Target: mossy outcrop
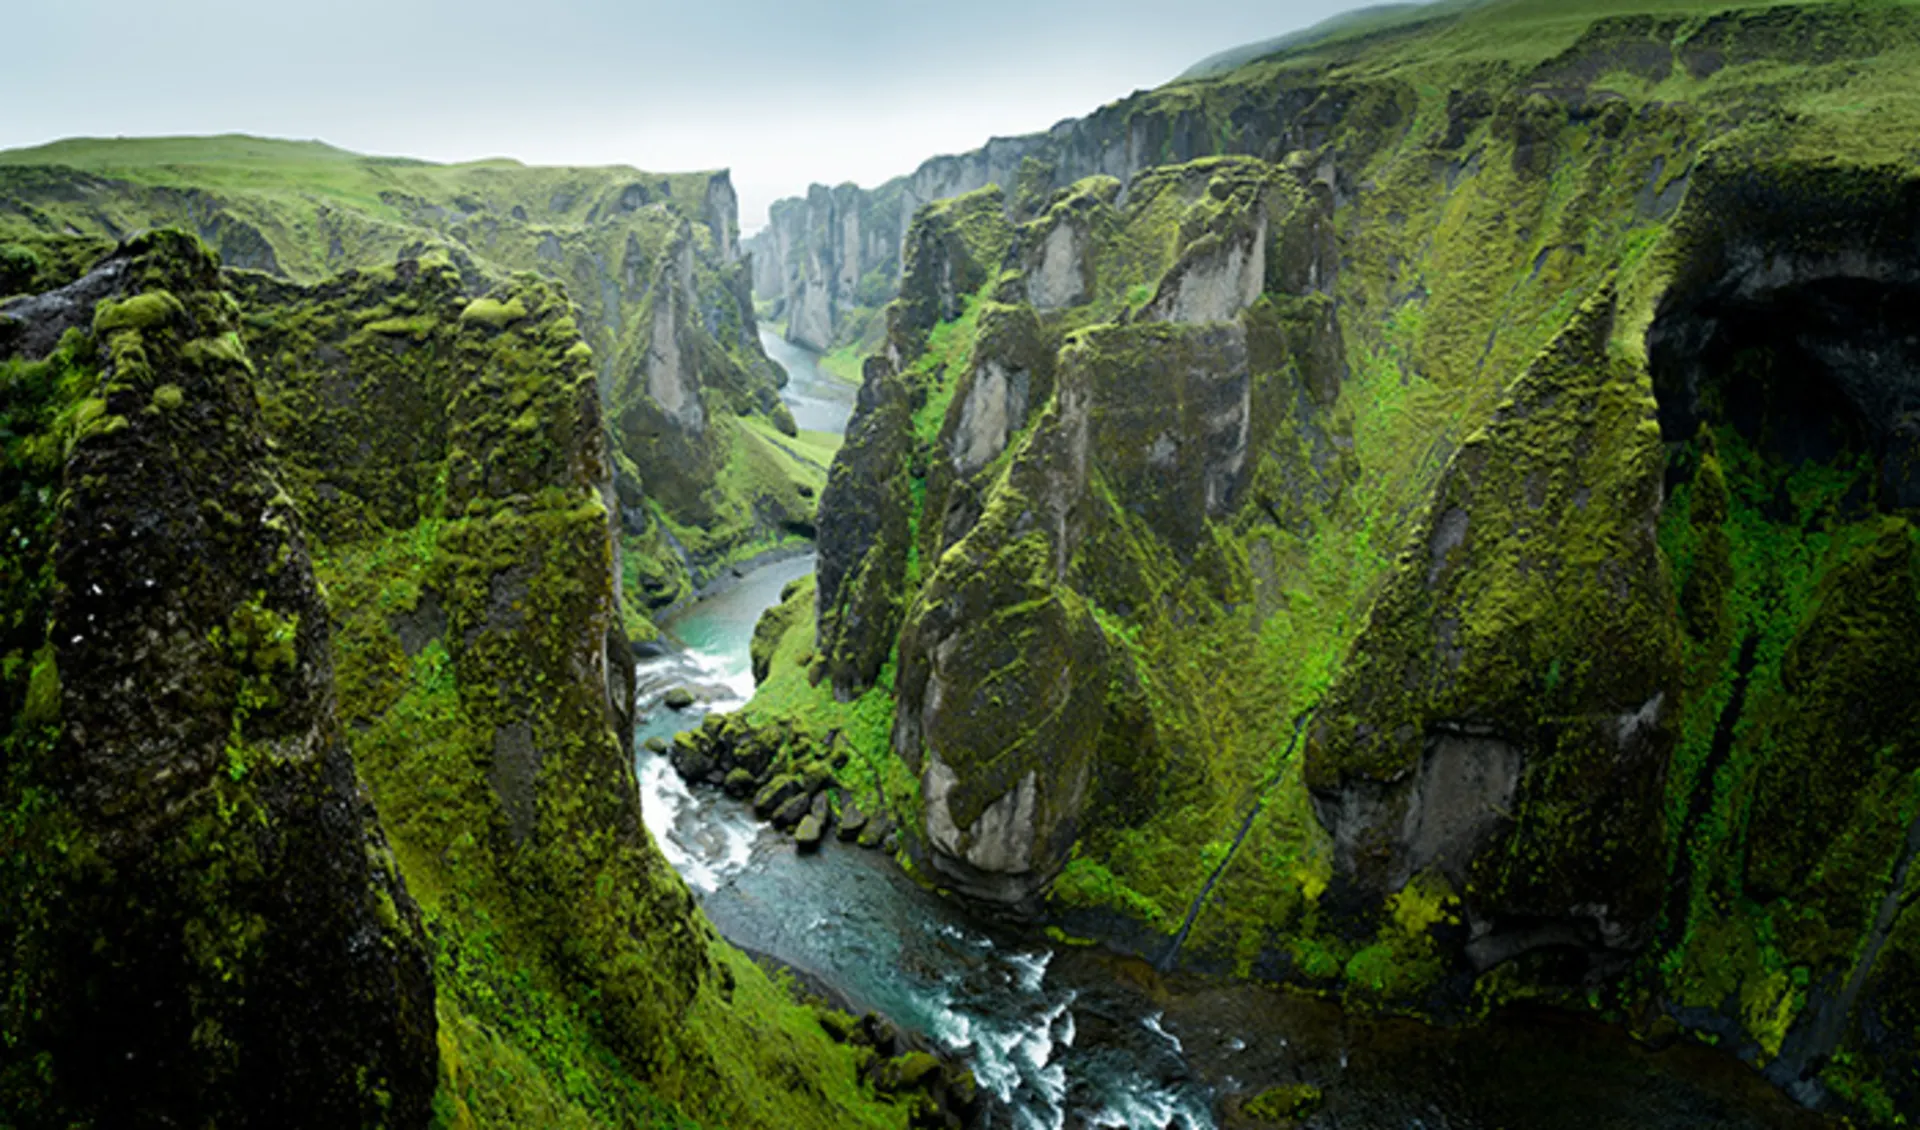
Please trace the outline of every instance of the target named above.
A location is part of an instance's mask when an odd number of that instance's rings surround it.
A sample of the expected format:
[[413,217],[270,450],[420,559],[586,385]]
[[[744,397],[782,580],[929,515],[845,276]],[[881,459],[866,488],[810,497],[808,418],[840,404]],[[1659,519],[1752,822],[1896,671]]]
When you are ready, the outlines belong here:
[[1483,432],[1470,436],[1452,458],[1408,553],[1375,603],[1341,674],[1310,725],[1303,770],[1322,824],[1334,835],[1337,880],[1385,897],[1432,869],[1457,893],[1471,938],[1466,956],[1484,970],[1544,946],[1588,951],[1596,962],[1622,964],[1645,943],[1660,901],[1665,832],[1659,791],[1674,727],[1669,702],[1679,682],[1678,630],[1668,580],[1655,537],[1665,463],[1649,380],[1606,356],[1616,300],[1610,288],[1593,298],[1516,383]]
[[[1261,285],[1267,246],[1317,206],[1293,178],[1258,162],[1218,161],[1142,179],[1124,209],[1115,209],[1112,181],[1082,185],[1018,231],[1006,227],[995,190],[928,209],[916,223],[901,300],[890,309],[889,357],[872,360],[870,374],[902,390],[890,424],[878,412],[856,415],[855,437],[875,428],[873,443],[849,443],[834,476],[865,485],[894,480],[893,497],[917,503],[910,546],[895,546],[870,529],[874,506],[847,506],[830,490],[822,505],[822,652],[827,656],[835,602],[869,601],[885,615],[901,607],[891,748],[919,778],[918,802],[932,865],[962,890],[1000,903],[1024,903],[1066,863],[1090,803],[1118,804],[1123,787],[1099,789],[1096,769],[1150,779],[1161,765],[1133,643],[1103,626],[1103,610],[1141,605],[1136,557],[1143,539],[1173,572],[1209,556],[1207,523],[1235,512],[1251,480],[1250,441],[1270,434],[1299,388],[1293,349],[1315,340],[1313,331],[1288,335],[1272,303],[1251,312],[1239,278],[1251,239]],[[1144,265],[1186,280],[1207,273],[1208,247],[1234,259],[1236,276],[1212,324],[1157,324],[1131,279]],[[903,600],[846,578],[830,562],[843,545],[888,558],[910,586]],[[1028,303],[1035,274],[1060,276],[1041,287],[1061,300],[1044,314]],[[865,457],[889,426],[896,437],[885,470]],[[864,653],[877,677],[892,640],[882,637]],[[1097,323],[1138,313],[1135,325]],[[1062,224],[1078,233],[1060,249]]]
[[[898,636],[862,645],[873,675],[842,714],[808,699],[788,664],[819,661],[789,630],[774,647],[758,711],[846,724],[857,751],[891,752],[918,787],[859,798],[905,825],[909,856],[948,886],[1173,964],[1295,983],[1371,1008],[1464,1020],[1519,998],[1598,1010],[1651,1030],[1679,1025],[1742,1056],[1804,1102],[1886,1125],[1914,1104],[1914,718],[1897,681],[1914,676],[1913,373],[1915,183],[1889,125],[1908,122],[1911,7],[1841,3],[1630,13],[1490,4],[1332,34],[1234,72],[1138,95],[1033,141],[1019,161],[973,154],[952,163],[1007,172],[1003,236],[956,245],[950,210],[994,198],[990,190],[923,211],[909,233],[881,371],[901,389],[904,430],[843,451],[833,475],[881,482],[908,505],[899,595],[840,577],[830,606],[899,610]],[[871,549],[860,515],[824,506],[822,540]]]
[[110,1100],[114,1117],[300,1125],[899,1125],[906,1113],[862,1089],[859,1061],[714,932],[644,830],[631,753],[633,677],[622,611],[617,491],[593,362],[563,291],[530,274],[478,291],[449,257],[432,255],[303,287],[247,271],[225,275],[191,235],[143,235],[66,292],[8,305],[10,341],[42,341],[45,317],[71,326],[49,361],[7,362],[8,505],[31,535],[9,567],[6,778],[11,975],[5,1093],[27,1124],[63,1124]]
[[[825,476],[777,446],[783,375],[760,348],[750,289],[750,266],[739,247],[735,196],[726,172],[662,175],[625,168],[539,168],[501,161],[449,166],[367,158],[316,144],[237,137],[74,142],[0,153],[0,248],[12,248],[0,293],[40,291],[74,276],[73,261],[90,261],[105,244],[150,225],[174,224],[194,231],[233,268],[257,271],[285,282],[314,286],[350,270],[382,270],[398,262],[442,258],[457,271],[463,291],[477,295],[523,271],[563,285],[596,376],[614,441],[631,625],[638,635],[649,618],[686,599],[730,564],[810,531],[812,501]],[[474,320],[512,320],[513,307],[481,305],[466,313]],[[397,343],[412,330],[390,320],[373,332]]]
[[821,513],[838,516],[821,534],[817,557],[818,646],[824,674],[840,699],[850,699],[874,683],[892,651],[898,625],[911,541],[912,416],[906,387],[884,357],[869,359],[845,446],[859,453],[849,460],[836,460],[821,499]]
[[90,321],[74,326],[50,356],[18,355],[4,363],[8,523],[21,534],[7,552],[6,914],[1,916],[9,973],[0,1096],[20,1125],[66,1125],[73,1120],[147,1124],[424,1125],[436,1072],[434,989],[422,923],[355,772],[336,695],[329,620],[294,502],[277,483],[232,297],[222,288],[214,262],[193,238],[163,231],[125,245],[67,296]]

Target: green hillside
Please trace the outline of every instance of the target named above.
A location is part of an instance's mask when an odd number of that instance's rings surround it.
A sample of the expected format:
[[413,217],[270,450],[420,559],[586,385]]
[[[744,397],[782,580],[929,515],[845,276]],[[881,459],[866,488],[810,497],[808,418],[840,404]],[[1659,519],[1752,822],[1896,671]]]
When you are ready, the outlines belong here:
[[1798,1097],[1889,1126],[1920,1103],[1914,845],[1920,842],[1920,721],[1896,683],[1915,671],[1916,529],[1914,356],[1901,342],[1914,307],[1920,9],[1905,3],[1621,3],[1426,8],[1118,103],[1057,132],[1029,161],[1060,161],[1119,136],[1161,158],[1126,184],[1091,177],[1038,198],[993,187],[920,212],[908,240],[886,355],[822,498],[818,627],[797,618],[751,711],[846,728],[875,770],[903,762],[915,788],[872,793],[917,833],[915,864],[942,885],[1169,964],[1297,985],[1373,1010],[1460,1021],[1521,999],[1592,1011],[1650,1033],[1684,1030],[1738,1054]]
[[[735,197],[725,173],[650,174],[623,167],[529,167],[506,159],[454,165],[356,155],[324,144],[229,136],[211,138],[77,139],[0,154],[0,292],[43,290],[72,280],[116,239],[156,226],[187,227],[218,252],[225,265],[310,284],[344,271],[387,267],[401,257],[444,251],[475,288],[527,270],[565,285],[593,357],[619,459],[632,629],[646,636],[651,615],[672,606],[730,563],[782,543],[811,528],[804,490],[817,490],[824,478],[818,468],[789,456],[751,423],[782,424],[776,387],[783,377],[761,350],[739,249]],[[722,467],[753,468],[752,474],[722,473]]]

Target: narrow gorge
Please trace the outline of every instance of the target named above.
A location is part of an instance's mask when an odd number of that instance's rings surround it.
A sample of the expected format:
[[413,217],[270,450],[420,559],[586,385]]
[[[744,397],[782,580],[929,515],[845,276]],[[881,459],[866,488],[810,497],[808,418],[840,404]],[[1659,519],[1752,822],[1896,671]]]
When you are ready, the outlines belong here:
[[1920,1119],[1920,44],[1920,6],[1905,0],[1451,0],[1371,9],[1210,59],[1171,82],[871,187],[812,185],[745,239],[734,175],[484,161],[447,165],[246,136],[65,141],[0,152],[0,700],[0,1127],[1841,1127],[1899,1127]]

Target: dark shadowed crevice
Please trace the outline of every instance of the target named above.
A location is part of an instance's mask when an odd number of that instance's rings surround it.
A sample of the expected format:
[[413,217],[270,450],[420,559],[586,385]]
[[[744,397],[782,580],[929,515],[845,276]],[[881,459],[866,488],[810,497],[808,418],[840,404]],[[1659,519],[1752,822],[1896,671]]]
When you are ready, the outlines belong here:
[[1742,714],[1755,665],[1760,637],[1759,633],[1749,630],[1742,643],[1730,695],[1718,718],[1709,755],[1693,784],[1683,825],[1676,832],[1680,847],[1673,879],[1669,887],[1669,900],[1662,929],[1663,943],[1670,945],[1678,941],[1687,924],[1693,888],[1693,854],[1691,843],[1694,832],[1705,817],[1714,797],[1714,781],[1732,753],[1737,724]]
[[1874,497],[1856,502],[1886,511],[1920,507],[1920,250],[1895,255],[1862,248],[1813,257],[1786,254],[1771,245],[1732,249],[1723,277],[1687,297],[1668,299],[1648,335],[1649,355],[1664,436],[1673,441],[1689,440],[1703,423],[1731,425],[1766,458],[1783,463],[1835,463],[1862,455],[1875,461]]

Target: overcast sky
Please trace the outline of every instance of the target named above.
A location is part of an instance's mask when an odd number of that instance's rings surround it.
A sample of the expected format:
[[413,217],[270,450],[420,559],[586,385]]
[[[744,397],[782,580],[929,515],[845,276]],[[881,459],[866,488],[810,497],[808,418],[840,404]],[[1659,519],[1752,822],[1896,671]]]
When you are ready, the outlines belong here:
[[1164,81],[1215,51],[1295,30],[1357,5],[1353,0],[1215,0],[1200,16],[1187,0],[942,0],[936,3],[798,0],[638,0],[351,0],[287,5],[248,0],[46,0],[6,5],[6,61],[0,68],[0,149],[32,145],[63,137],[238,132],[323,140],[352,150],[451,161],[506,155],[531,163],[628,164],[655,171],[731,167],[746,231],[763,226],[767,205],[816,181],[876,184],[934,155],[971,149],[991,136],[1031,132]]

